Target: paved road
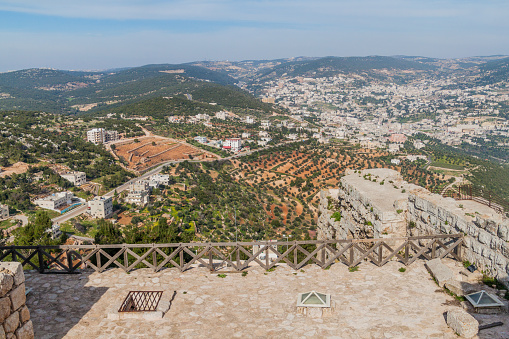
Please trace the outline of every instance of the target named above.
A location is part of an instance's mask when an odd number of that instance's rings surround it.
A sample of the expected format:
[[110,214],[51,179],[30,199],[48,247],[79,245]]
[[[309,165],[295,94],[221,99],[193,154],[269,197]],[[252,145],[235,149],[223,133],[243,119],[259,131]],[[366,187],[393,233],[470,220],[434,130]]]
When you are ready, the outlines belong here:
[[[133,179],[121,185],[105,194],[104,197],[111,197],[116,193],[114,192],[120,193],[127,189],[131,183],[148,178],[149,177],[162,171],[164,167],[169,165],[186,161],[185,158],[181,160],[176,160],[168,161],[164,163],[158,165],[154,168],[147,171],[140,176]],[[86,212],[87,208],[87,204],[74,209],[62,215],[52,219],[53,224],[60,224],[65,222]],[[266,149],[279,146],[296,142],[308,140],[309,139],[303,139],[299,140],[292,140],[283,142],[275,145],[271,145],[258,149],[240,153],[224,158],[219,160],[230,160],[249,155],[256,152]],[[186,160],[192,162],[201,162],[204,160]]]
[[87,205],[85,204],[70,211],[60,216],[56,217],[52,219],[53,224],[60,224],[65,222],[70,219],[80,215],[83,213],[85,213],[87,209]]

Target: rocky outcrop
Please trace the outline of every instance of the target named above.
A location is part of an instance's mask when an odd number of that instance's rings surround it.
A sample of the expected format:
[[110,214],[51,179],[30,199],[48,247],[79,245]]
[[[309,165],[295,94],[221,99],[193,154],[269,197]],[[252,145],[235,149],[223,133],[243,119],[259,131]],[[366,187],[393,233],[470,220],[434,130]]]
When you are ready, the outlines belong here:
[[25,305],[26,298],[25,293],[25,279],[23,269],[21,264],[16,262],[2,262],[0,265],[0,338],[30,339],[34,338],[33,327],[28,309]]
[[474,201],[466,200],[459,201],[432,193],[421,187],[405,182],[397,171],[386,169],[370,169],[359,171],[350,171],[342,178],[338,189],[325,190],[321,192],[317,233],[318,239],[377,238],[439,234],[447,234],[464,233],[464,259],[477,265],[481,270],[507,284],[509,280],[509,219],[487,206]]

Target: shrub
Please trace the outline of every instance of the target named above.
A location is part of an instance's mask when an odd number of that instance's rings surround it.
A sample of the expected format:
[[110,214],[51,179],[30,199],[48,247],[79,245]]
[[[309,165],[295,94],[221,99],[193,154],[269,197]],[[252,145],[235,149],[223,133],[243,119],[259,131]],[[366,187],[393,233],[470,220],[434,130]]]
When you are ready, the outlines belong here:
[[397,270],[400,272],[405,272],[406,270],[406,268],[404,267],[402,267]]
[[227,275],[225,274],[218,274],[217,276],[221,278],[226,278]]
[[359,267],[357,266],[353,266],[355,267],[350,267],[348,268],[349,272],[355,272],[359,270]]
[[335,220],[337,222],[339,222],[341,220],[342,216],[340,212],[338,211],[336,211],[336,212],[332,214],[331,218]]

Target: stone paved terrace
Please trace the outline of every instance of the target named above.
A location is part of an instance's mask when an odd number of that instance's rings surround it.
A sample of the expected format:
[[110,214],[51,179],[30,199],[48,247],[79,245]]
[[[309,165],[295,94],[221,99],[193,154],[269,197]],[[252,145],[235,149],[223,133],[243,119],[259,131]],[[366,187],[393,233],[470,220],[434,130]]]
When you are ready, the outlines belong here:
[[[102,274],[89,272],[75,275],[43,275],[33,272],[26,272],[27,288],[33,288],[27,300],[37,338],[227,338],[232,337],[255,338],[297,338],[301,337],[342,338],[458,338],[446,325],[443,313],[459,305],[455,299],[441,291],[424,268],[424,261],[419,260],[407,268],[406,273],[397,271],[403,264],[393,261],[380,268],[364,261],[357,272],[349,272],[345,265],[333,264],[329,270],[323,270],[312,264],[297,272],[284,265],[278,266],[275,271],[269,272],[254,266],[245,277],[238,273],[229,273],[226,278],[221,278],[203,268],[195,268],[183,273],[174,268],[155,273],[148,269],[140,269],[128,274],[119,269],[109,270]],[[113,321],[106,318],[111,306],[122,300],[129,290],[163,290],[167,293],[177,292],[171,307],[163,319],[150,321],[134,319]],[[297,293],[311,290],[329,293],[336,307],[332,317],[314,318],[299,314],[295,308]],[[509,328],[505,327],[494,331],[486,331],[481,338],[508,338]]]

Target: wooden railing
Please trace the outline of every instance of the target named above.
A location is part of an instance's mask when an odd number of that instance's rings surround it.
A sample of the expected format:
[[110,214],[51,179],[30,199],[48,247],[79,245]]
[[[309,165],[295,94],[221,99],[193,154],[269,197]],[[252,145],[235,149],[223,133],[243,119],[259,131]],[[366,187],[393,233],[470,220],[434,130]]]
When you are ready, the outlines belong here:
[[175,267],[184,272],[193,266],[200,265],[212,271],[241,271],[253,265],[257,265],[267,270],[279,264],[286,264],[297,271],[307,264],[315,264],[324,269],[339,261],[350,267],[356,266],[363,261],[370,261],[379,266],[386,264],[389,260],[400,260],[403,264],[409,265],[421,257],[428,260],[450,256],[461,261],[461,246],[463,242],[463,234],[443,234],[437,235],[397,238],[332,240],[325,241],[263,242],[152,244],[79,245],[43,246],[14,246],[0,247],[0,261],[18,261],[27,269],[34,269],[42,273],[77,273],[80,269],[91,268],[100,273],[109,268],[120,268],[127,272],[144,267],[151,268],[156,272],[169,267]]
[[445,197],[451,197],[457,200],[472,200],[488,206],[500,213],[509,212],[509,202],[490,191],[483,188],[472,185],[461,185],[457,187],[450,187],[438,193]]

